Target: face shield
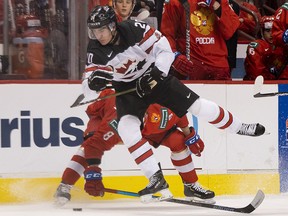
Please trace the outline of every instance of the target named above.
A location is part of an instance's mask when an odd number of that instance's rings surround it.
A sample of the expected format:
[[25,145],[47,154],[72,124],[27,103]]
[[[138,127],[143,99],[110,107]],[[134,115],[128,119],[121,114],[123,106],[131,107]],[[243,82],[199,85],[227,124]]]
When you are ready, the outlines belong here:
[[[108,29],[109,29],[113,36],[114,34],[115,29],[116,31],[116,23],[114,22],[109,23],[108,25],[104,25],[100,27],[96,28],[93,28],[89,27],[89,24],[88,27],[88,37],[93,40],[97,40],[97,32],[102,32],[100,31],[107,28]],[[99,31],[94,31],[97,29]]]

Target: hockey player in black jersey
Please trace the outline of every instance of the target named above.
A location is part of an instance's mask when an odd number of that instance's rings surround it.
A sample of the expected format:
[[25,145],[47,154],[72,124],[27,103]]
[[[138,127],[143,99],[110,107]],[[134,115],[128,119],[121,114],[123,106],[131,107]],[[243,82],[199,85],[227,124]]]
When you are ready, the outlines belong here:
[[[140,129],[142,119],[146,109],[152,103],[157,103],[171,109],[177,116],[181,117],[189,112],[195,116],[203,119],[220,129],[226,129],[230,132],[250,136],[259,136],[265,133],[265,127],[258,123],[252,124],[246,124],[241,122],[238,118],[228,111],[211,101],[202,98],[183,84],[176,78],[167,74],[174,59],[174,55],[167,40],[159,31],[140,21],[127,20],[117,24],[115,13],[112,7],[106,6],[96,6],[88,18],[87,24],[90,41],[87,51],[87,62],[82,82],[85,97],[91,97],[98,92],[110,86],[111,82],[117,93],[137,87],[136,91],[118,96],[116,100],[117,115],[119,120],[118,127],[118,132],[123,142],[128,149],[131,155],[144,174],[149,180],[149,184],[142,190],[138,192],[144,202],[151,199],[153,193],[160,192],[162,195],[162,199],[169,199],[172,195],[155,158],[152,150],[147,140],[142,137]],[[97,190],[97,177],[102,175],[91,168],[89,175],[85,175],[86,184],[88,181],[93,191],[93,181]],[[188,137],[185,143],[188,145],[192,143],[195,137]],[[191,195],[193,195],[193,187],[185,189],[185,196],[191,189]],[[87,163],[93,168],[93,159]]]

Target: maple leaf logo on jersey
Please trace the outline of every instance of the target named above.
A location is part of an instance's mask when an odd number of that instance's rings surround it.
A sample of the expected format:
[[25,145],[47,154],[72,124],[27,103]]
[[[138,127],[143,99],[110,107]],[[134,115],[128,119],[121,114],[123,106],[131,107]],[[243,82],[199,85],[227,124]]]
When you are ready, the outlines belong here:
[[160,115],[156,113],[152,113],[150,120],[152,123],[158,123],[160,120]]
[[208,35],[214,30],[213,26],[215,21],[215,14],[210,11],[210,10],[206,8],[202,8],[199,10],[197,10],[192,13],[190,17],[190,20],[197,32],[198,32],[203,35]]
[[124,63],[121,67],[115,68],[115,70],[117,73],[124,74],[128,74],[126,73],[132,70],[132,68],[133,64],[137,62],[136,61],[134,58],[134,60],[128,59],[127,63]]

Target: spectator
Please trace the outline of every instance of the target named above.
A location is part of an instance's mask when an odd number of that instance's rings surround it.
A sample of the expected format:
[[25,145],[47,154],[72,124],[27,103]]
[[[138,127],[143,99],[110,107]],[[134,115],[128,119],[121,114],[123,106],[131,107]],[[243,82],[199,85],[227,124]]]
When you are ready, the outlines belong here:
[[135,6],[136,0],[113,0],[112,3],[113,9],[115,10],[117,17],[117,22],[120,22],[124,20],[127,20],[130,16]]
[[[162,15],[161,30],[168,40],[175,55],[175,59],[172,65],[172,70],[179,79],[188,78],[192,80],[230,80],[231,78],[230,69],[227,57],[228,53],[226,45],[226,40],[230,39],[237,29],[240,24],[239,19],[237,15],[230,6],[228,0],[217,1],[194,0],[188,0],[190,7],[190,17],[189,22],[190,28],[186,30],[186,18],[184,6],[180,2],[179,0],[172,0],[166,4],[165,2],[163,17]],[[189,35],[188,39],[186,36],[187,32]]]
[[284,55],[288,56],[287,55],[288,51],[288,3],[284,3],[281,7],[279,7],[275,13],[275,18],[272,29],[273,42],[276,46],[280,46],[284,48]]
[[111,7],[112,3],[112,0],[89,0],[88,5],[88,11],[90,12],[95,6],[100,5],[110,5]]
[[283,47],[277,47],[273,45],[272,34],[272,27],[274,19],[274,16],[263,16],[261,20],[261,32],[262,38],[251,42],[247,48],[247,55],[245,59],[244,63],[246,74],[243,80],[254,80],[258,75],[262,75],[266,80],[283,79],[288,78],[288,71],[283,69],[286,65],[287,57],[283,56]]
[[[244,10],[240,10],[239,18],[240,24],[239,28],[237,28],[247,34],[251,35],[251,36],[255,37],[257,33],[252,35],[251,34],[251,33],[255,33],[256,23],[256,22],[253,16],[245,11]],[[261,17],[261,15],[259,11],[256,6],[244,0],[235,0],[239,5],[246,8],[255,13],[260,23]],[[247,38],[242,37],[244,36],[239,36],[238,41],[238,42],[247,43]]]

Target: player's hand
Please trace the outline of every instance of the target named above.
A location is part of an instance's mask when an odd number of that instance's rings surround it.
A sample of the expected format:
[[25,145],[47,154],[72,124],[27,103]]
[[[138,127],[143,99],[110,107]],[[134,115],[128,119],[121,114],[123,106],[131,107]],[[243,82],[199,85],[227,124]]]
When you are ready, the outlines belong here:
[[172,66],[176,71],[185,76],[188,76],[189,72],[193,70],[193,63],[187,59],[185,55],[179,54],[181,55],[176,56],[176,57],[172,65]]
[[270,67],[269,70],[269,72],[275,76],[278,76],[279,72],[277,68],[275,67]]
[[197,4],[202,7],[208,7],[213,8],[213,7],[215,0],[198,0]]
[[97,166],[89,166],[85,169],[84,174],[85,184],[84,188],[87,193],[92,196],[104,196],[105,191],[104,190],[104,186],[102,182],[102,177],[101,170],[102,169]]
[[142,0],[140,1],[144,3],[142,4],[144,4],[146,9],[151,12],[151,11],[155,10],[155,5],[152,1],[146,0]]
[[146,73],[141,77],[137,80],[136,85],[136,92],[140,98],[144,98],[143,97],[148,95],[151,94],[152,90],[158,83],[159,82],[163,80],[165,78],[161,75],[164,74],[156,67],[154,67],[150,72]]
[[190,134],[186,136],[185,143],[189,148],[192,153],[199,157],[200,157],[202,152],[204,149],[204,143],[200,137],[194,129],[193,127],[190,127]]
[[88,85],[91,90],[100,91],[101,91],[107,88],[107,84],[112,81],[113,77],[113,71],[111,67],[106,67],[102,69],[97,69],[94,71],[92,73],[88,78]]

